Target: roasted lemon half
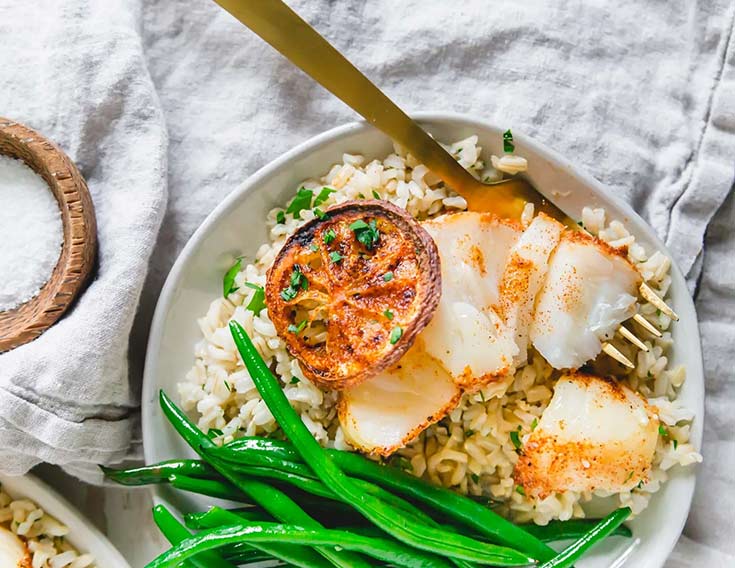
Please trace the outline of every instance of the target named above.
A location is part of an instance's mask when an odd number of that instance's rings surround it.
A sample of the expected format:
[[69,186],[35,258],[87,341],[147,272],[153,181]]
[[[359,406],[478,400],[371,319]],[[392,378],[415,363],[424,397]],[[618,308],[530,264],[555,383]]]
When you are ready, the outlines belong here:
[[416,336],[428,323],[437,307],[441,292],[441,273],[437,248],[429,234],[405,211],[385,201],[362,200],[346,202],[331,208],[321,217],[306,223],[287,240],[269,271],[266,288],[266,301],[271,319],[291,354],[300,361],[303,372],[315,383],[326,388],[341,389],[353,386],[396,363],[412,344]]

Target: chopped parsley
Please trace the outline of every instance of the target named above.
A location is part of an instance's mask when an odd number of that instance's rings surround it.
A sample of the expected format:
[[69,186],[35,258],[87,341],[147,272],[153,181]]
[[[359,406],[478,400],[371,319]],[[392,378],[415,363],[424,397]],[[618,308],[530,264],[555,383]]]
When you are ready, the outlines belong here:
[[659,318],[662,315],[662,311],[659,309],[656,310],[656,314]]
[[234,285],[235,279],[238,273],[240,272],[242,263],[242,257],[238,257],[235,261],[233,265],[228,269],[223,278],[223,296],[226,297],[230,294],[238,290],[240,288]]
[[472,473],[470,476],[472,480],[475,484],[478,484],[480,480],[480,478],[478,474],[476,474]]
[[532,431],[535,430],[538,425],[538,419],[536,418],[534,418],[531,425],[531,429]]
[[284,224],[285,222],[285,211],[281,210],[277,212],[276,217],[276,222],[279,224]]
[[207,431],[207,436],[211,439],[224,436],[224,434],[221,430],[212,428]]
[[307,290],[309,284],[307,279],[301,271],[300,267],[294,264],[294,268],[290,278],[290,282],[289,286],[283,289],[280,293],[281,298],[286,301],[292,300],[297,296],[300,287],[303,290]]
[[317,252],[319,249],[318,245],[317,245],[313,243],[309,247],[312,252]]
[[665,426],[664,426],[661,424],[659,424],[658,428],[658,432],[660,436],[667,437],[669,436],[669,433]]
[[471,429],[469,429],[464,432],[465,438],[469,438],[473,436],[475,433],[475,431]]
[[230,384],[229,384],[227,380],[223,380],[224,385],[230,393],[231,391],[232,393],[232,388]]
[[298,335],[306,326],[307,322],[307,320],[302,320],[298,325],[292,324],[291,324],[287,327],[288,332]]
[[524,496],[526,495],[525,490],[522,485],[517,485],[515,489],[516,492],[521,495]]
[[336,251],[333,251],[329,253],[329,257],[332,263],[339,263],[342,261],[343,257],[340,253]]
[[390,465],[398,468],[404,471],[413,471],[413,467],[410,461],[406,458],[402,456],[397,457],[390,460]]
[[515,147],[513,141],[513,137],[512,133],[510,129],[509,129],[503,133],[503,146],[504,152],[509,153],[514,153]]
[[624,483],[626,483],[631,480],[634,474],[634,471],[631,470],[625,480]]
[[395,344],[399,341],[403,334],[403,329],[399,326],[395,326],[392,330],[390,336],[390,342],[391,344]]
[[393,312],[389,309],[386,309],[383,313],[384,316],[389,320],[393,320],[394,316]]
[[291,213],[295,219],[301,219],[301,210],[310,209],[313,197],[313,191],[302,187],[298,190],[296,195],[289,204],[286,210],[286,213]]
[[332,242],[336,239],[336,232],[332,229],[331,228],[324,232],[322,239],[323,237],[323,241],[325,244],[329,244]]
[[246,282],[244,285],[256,291],[246,307],[246,309],[252,312],[256,315],[259,315],[266,306],[265,301],[265,295],[263,287],[249,282]]
[[637,489],[641,489],[643,486],[643,480],[641,480],[636,487]]
[[383,276],[383,280],[386,282],[387,282],[391,281],[394,277],[394,275],[392,271],[388,271],[390,272],[386,272]]
[[368,250],[372,250],[378,243],[380,236],[375,219],[372,219],[368,222],[358,220],[352,223],[349,227],[355,234],[358,241],[365,246]]
[[364,199],[366,198],[364,194],[362,193],[358,193],[357,196],[360,199]]
[[297,384],[301,381],[300,380],[298,377],[294,376],[292,376],[289,383],[293,385]]
[[314,200],[313,204],[315,207],[320,205],[326,201],[332,193],[336,192],[336,190],[332,188],[328,187],[323,187],[319,193]]
[[672,441],[674,450],[676,450],[678,447],[678,440],[674,439]]
[[313,211],[316,217],[323,220],[327,217],[327,214],[318,207],[315,207]]
[[380,200],[381,198],[380,194],[375,190],[372,190],[372,195],[375,199]]
[[520,439],[519,430],[515,430],[510,432],[510,438],[516,450],[517,451],[521,449],[522,445]]

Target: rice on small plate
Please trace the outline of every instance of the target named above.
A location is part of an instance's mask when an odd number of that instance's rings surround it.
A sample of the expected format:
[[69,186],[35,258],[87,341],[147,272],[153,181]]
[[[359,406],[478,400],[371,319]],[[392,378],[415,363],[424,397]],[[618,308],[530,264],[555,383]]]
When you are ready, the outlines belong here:
[[30,555],[32,568],[129,568],[128,564],[105,537],[56,493],[32,475],[18,476],[0,476],[0,526],[25,542]]
[[0,527],[4,528],[21,539],[31,556],[31,567],[36,568],[88,568],[94,566],[94,558],[89,554],[82,554],[71,545],[66,538],[69,532],[68,528],[46,512],[34,502],[27,498],[14,498],[0,487]]
[[[252,309],[259,287],[265,286],[267,271],[288,236],[323,209],[350,200],[371,198],[390,201],[420,220],[467,208],[464,199],[451,191],[423,165],[398,147],[382,160],[367,160],[362,155],[346,154],[322,178],[306,180],[295,189],[311,191],[313,198],[303,210],[275,208],[268,215],[269,241],[260,246],[254,258],[236,273],[233,293],[212,300],[207,312],[198,321],[202,336],[194,350],[194,366],[177,387],[183,408],[194,413],[202,430],[213,432],[217,443],[225,443],[242,436],[277,435],[278,427],[239,359],[227,325],[231,318],[242,324],[267,362],[272,363],[288,397],[313,435],[324,446],[350,450],[337,417],[337,392],[320,390],[306,378],[278,335],[265,307],[258,315]],[[511,476],[519,456],[511,432],[519,432],[521,439],[529,435],[552,397],[554,384],[561,374],[532,349],[527,364],[506,380],[491,383],[477,393],[464,394],[457,408],[441,421],[425,430],[413,443],[397,452],[390,461],[421,477],[466,494],[488,497],[499,512],[518,522],[545,523],[585,516],[584,505],[594,497],[592,493],[566,491],[542,499],[527,497]],[[647,479],[634,489],[613,495],[618,506],[629,506],[636,515],[645,509],[652,494],[659,490],[673,466],[688,466],[702,460],[689,439],[693,413],[676,400],[686,376],[685,366],[669,364],[669,351],[673,344],[670,318],[642,299],[637,311],[664,332],[662,338],[647,337],[648,352],[640,351],[623,341],[613,340],[613,344],[637,365],[620,380],[656,406],[661,423],[653,467]],[[638,268],[645,282],[663,298],[668,297],[671,261],[662,252],[645,249],[619,220],[607,221],[605,209],[584,207],[581,221],[585,229],[616,249],[627,249],[627,258]],[[491,156],[489,165],[482,158],[477,136],[469,136],[446,147],[464,166],[486,180],[500,179],[504,173],[513,174],[526,170],[526,159],[515,155]],[[527,226],[533,217],[533,208],[527,208],[521,221]],[[611,497],[598,491],[596,497]]]

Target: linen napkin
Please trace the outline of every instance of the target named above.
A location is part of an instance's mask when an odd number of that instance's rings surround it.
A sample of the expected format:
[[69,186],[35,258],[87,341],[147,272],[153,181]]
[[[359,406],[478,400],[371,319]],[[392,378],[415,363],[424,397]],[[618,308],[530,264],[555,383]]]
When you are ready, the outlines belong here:
[[[55,136],[89,178],[101,223],[100,273],[92,286],[66,320],[32,344],[0,358],[0,388],[22,407],[1,404],[3,468],[18,471],[40,459],[63,463],[77,475],[88,474],[86,463],[119,459],[131,443],[139,375],[151,312],[165,275],[191,233],[220,200],[260,166],[316,133],[353,119],[355,115],[208,0],[105,2],[69,0],[62,6],[47,1],[25,6],[0,0],[0,41],[12,47],[0,51],[0,111]],[[670,565],[731,566],[735,561],[735,533],[731,521],[735,460],[734,423],[735,289],[732,197],[726,201],[735,177],[735,57],[732,34],[735,5],[725,0],[660,2],[648,0],[546,2],[542,0],[450,3],[435,1],[292,0],[288,2],[406,110],[445,110],[470,113],[535,137],[587,169],[646,218],[670,248],[696,295],[705,352],[708,398],[700,484],[685,535]],[[128,383],[124,349],[148,258],[151,263],[132,334]],[[169,201],[157,243],[155,236],[168,185]]]
[[0,470],[18,475],[43,460],[58,464],[77,476],[92,480],[98,477],[97,463],[112,463],[138,454],[137,436],[139,385],[129,379],[127,356],[129,335],[149,262],[166,204],[167,139],[165,123],[155,89],[148,72],[140,31],[140,6],[121,1],[94,2],[0,2],[0,114],[33,127],[56,142],[75,161],[87,181],[95,205],[99,243],[96,272],[88,287],[65,316],[35,341],[0,355]]

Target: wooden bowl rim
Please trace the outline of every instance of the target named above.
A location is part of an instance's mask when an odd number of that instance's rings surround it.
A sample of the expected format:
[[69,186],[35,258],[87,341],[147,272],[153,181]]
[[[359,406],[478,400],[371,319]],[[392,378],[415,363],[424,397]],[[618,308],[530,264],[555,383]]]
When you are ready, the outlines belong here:
[[27,343],[41,335],[61,317],[77,297],[92,271],[96,252],[96,221],[93,203],[84,179],[75,165],[59,147],[36,131],[16,121],[0,117],[0,154],[21,160],[43,178],[56,198],[62,218],[63,240],[61,253],[51,275],[38,294],[15,309],[0,312],[0,354]]

